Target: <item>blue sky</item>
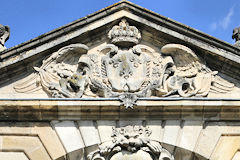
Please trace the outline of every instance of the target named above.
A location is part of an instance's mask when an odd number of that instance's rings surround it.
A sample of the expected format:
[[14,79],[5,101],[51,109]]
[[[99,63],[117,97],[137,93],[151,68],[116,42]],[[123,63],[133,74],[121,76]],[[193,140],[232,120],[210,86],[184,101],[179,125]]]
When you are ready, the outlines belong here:
[[[11,47],[29,40],[47,32],[80,18],[106,7],[120,1],[118,0],[2,0],[0,12],[0,24],[11,26],[11,32],[10,38],[6,43],[7,48]],[[233,28],[239,26],[240,26],[240,0],[130,0],[134,3],[177,21],[185,24],[191,27],[211,35],[217,38],[233,44],[234,42],[231,38]]]

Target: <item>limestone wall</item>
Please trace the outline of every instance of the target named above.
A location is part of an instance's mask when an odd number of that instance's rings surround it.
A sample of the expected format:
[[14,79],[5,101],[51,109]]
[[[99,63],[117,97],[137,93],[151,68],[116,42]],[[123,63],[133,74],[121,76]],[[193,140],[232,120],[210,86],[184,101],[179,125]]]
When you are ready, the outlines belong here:
[[209,159],[212,160],[235,160],[239,158],[240,140],[240,123],[224,122],[210,122],[198,121],[156,120],[151,120],[143,121],[139,120],[133,121],[106,121],[99,120],[95,121],[53,121],[44,123],[32,122],[18,122],[16,123],[0,122],[0,143],[1,155],[0,159],[3,160],[7,155],[8,159],[16,158],[20,160],[62,160],[66,159],[71,160],[83,160],[86,155],[95,150],[100,143],[111,140],[112,131],[112,127],[123,127],[129,125],[137,125],[149,127],[152,132],[150,136],[151,139],[161,142],[162,146],[168,150],[172,154],[173,154],[176,160],[192,160],[197,157],[201,160]]

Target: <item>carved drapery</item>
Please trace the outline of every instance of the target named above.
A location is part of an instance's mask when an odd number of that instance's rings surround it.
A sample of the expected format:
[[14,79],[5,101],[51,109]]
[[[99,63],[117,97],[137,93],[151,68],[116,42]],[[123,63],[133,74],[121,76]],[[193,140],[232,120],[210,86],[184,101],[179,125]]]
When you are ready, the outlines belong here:
[[134,26],[130,26],[126,20],[122,19],[120,23],[112,28],[108,34],[111,44],[107,44],[95,53],[88,53],[88,46],[81,44],[73,44],[62,48],[44,60],[41,67],[33,67],[37,71],[14,87],[17,92],[31,93],[37,90],[42,89],[52,97],[64,97],[79,98],[83,96],[88,97],[118,97],[126,108],[131,107],[135,104],[138,98],[155,96],[160,97],[190,97],[194,96],[205,97],[211,92],[216,94],[221,93],[229,93],[234,87],[234,85],[224,80],[217,75],[218,72],[210,70],[198,56],[189,48],[180,44],[168,44],[162,47],[160,53],[155,52],[153,49],[145,45],[139,44],[141,37],[140,31]]
[[99,149],[96,151],[89,154],[88,157],[89,160],[115,160],[122,159],[127,160],[131,159],[148,160],[174,160],[174,158],[167,150],[163,148],[159,142],[150,139],[149,137],[151,133],[151,132],[148,127],[136,126],[128,126],[124,127],[118,128],[113,128],[112,139],[112,140],[103,143],[99,145]]

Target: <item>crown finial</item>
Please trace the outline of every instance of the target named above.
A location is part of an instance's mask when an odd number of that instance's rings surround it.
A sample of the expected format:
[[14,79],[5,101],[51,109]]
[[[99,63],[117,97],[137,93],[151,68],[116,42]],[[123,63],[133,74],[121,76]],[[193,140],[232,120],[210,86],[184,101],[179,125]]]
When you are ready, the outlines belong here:
[[134,26],[130,26],[126,19],[122,19],[118,26],[117,25],[115,26],[109,31],[108,36],[111,39],[112,43],[113,43],[119,46],[126,47],[130,47],[136,44],[138,44],[141,38],[141,34],[138,29]]

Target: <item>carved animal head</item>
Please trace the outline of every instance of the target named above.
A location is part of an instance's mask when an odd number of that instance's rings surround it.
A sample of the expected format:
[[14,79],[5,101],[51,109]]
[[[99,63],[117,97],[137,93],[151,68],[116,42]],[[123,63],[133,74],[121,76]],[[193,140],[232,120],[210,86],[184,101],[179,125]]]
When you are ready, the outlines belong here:
[[141,147],[145,146],[149,141],[148,136],[151,134],[149,130],[146,128],[135,126],[126,126],[126,127],[118,129],[113,129],[113,133],[112,137],[114,138],[113,142],[118,146],[118,145],[127,150],[131,152],[135,152],[136,151]]

